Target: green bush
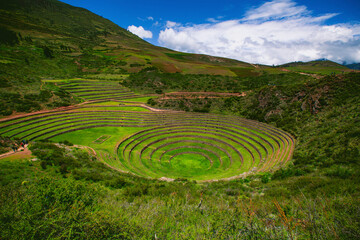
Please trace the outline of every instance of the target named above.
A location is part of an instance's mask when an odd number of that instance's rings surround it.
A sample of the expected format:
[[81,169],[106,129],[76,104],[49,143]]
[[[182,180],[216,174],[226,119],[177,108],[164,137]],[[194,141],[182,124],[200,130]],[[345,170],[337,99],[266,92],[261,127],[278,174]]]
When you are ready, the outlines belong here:
[[270,182],[271,178],[271,173],[266,173],[261,176],[261,181],[262,183],[266,183]]
[[18,37],[16,33],[3,27],[0,27],[0,44],[13,45],[20,43]]
[[295,176],[301,176],[305,174],[305,173],[302,169],[292,168],[294,167],[290,167],[288,168],[282,168],[274,172],[274,173],[271,178],[274,180],[277,179],[284,179]]

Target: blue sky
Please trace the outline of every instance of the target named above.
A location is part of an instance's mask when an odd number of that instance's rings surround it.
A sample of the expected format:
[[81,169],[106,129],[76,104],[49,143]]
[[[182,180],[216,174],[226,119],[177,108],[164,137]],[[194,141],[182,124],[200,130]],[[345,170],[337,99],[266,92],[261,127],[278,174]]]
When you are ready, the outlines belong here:
[[186,52],[201,53],[232,58],[254,63],[273,64],[280,64],[292,61],[307,61],[322,58],[326,58],[339,62],[360,62],[360,0],[275,0],[269,1],[249,0],[245,1],[237,0],[195,0],[169,1],[162,0],[144,1],[135,0],[131,1],[113,0],[62,0],[64,2],[87,9],[112,21],[122,27],[138,35],[152,44]]

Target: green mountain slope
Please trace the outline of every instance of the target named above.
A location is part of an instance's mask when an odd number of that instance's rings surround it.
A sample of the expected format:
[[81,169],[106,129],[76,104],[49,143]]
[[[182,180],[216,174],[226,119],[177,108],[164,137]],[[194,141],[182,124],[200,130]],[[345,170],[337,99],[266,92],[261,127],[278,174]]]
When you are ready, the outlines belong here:
[[245,74],[256,74],[252,65],[233,60],[202,55],[185,54],[154,46],[108,20],[81,8],[74,7],[55,0],[17,0],[13,1],[0,1],[0,115],[10,115],[13,111],[20,112],[29,112],[42,109],[69,105],[78,101],[58,88],[51,89],[43,88],[40,79],[49,78],[67,78],[80,77],[87,75],[102,74],[106,77],[115,78],[122,74],[129,74],[150,67],[155,67],[164,72],[172,72],[217,74],[235,76],[243,70]]
[[136,72],[146,67],[153,66],[158,68],[165,72],[202,73],[236,76],[239,68],[246,68],[245,73],[256,69],[250,64],[238,61],[202,55],[180,53],[167,49],[154,46],[150,44],[108,20],[81,8],[73,7],[67,4],[54,0],[38,0],[34,1],[22,0],[0,3],[1,20],[0,27],[5,30],[9,30],[16,34],[18,39],[13,42],[28,47],[35,45],[46,45],[53,53],[54,58],[62,57],[73,60],[73,65],[77,66],[82,72],[116,73],[121,72]]
[[355,63],[351,64],[347,64],[343,66],[345,66],[351,69],[358,70],[360,70],[360,63]]
[[[27,57],[26,63],[40,62],[37,72],[46,68],[53,67],[52,71],[38,73],[42,77],[50,77],[56,73],[60,76],[65,75],[75,75],[85,72],[114,74],[112,73],[137,72],[147,67],[155,67],[164,72],[172,73],[177,72],[195,74],[215,74],[231,76],[250,76],[259,75],[262,71],[277,72],[283,70],[275,70],[267,66],[255,65],[235,60],[198,54],[181,53],[164,48],[154,46],[108,20],[82,8],[74,7],[56,0],[16,0],[12,1],[1,1],[0,6],[0,28],[3,33],[0,41],[4,44],[13,45],[12,54],[16,50],[19,54],[7,56],[6,49],[2,48],[2,56],[1,63],[13,63],[11,59],[20,61]],[[44,61],[39,53],[43,51],[45,57],[51,58],[52,62]],[[344,67],[337,66],[335,67],[344,71]],[[28,56],[21,56],[20,53],[27,53]],[[334,68],[333,65],[324,67]]]
[[[10,115],[13,110],[23,112],[68,105],[78,101],[70,95],[66,95],[58,89],[43,89],[40,79],[54,78],[92,77],[96,75],[108,79],[118,79],[119,75],[137,73],[145,69],[156,69],[165,74],[181,73],[186,78],[195,78],[196,76],[187,74],[207,74],[206,81],[215,83],[218,77],[210,77],[216,74],[232,78],[228,82],[238,82],[237,78],[246,78],[259,76],[265,73],[274,74],[285,74],[292,71],[303,73],[329,74],[335,72],[339,73],[351,70],[331,62],[318,64],[316,62],[307,64],[273,67],[251,64],[235,60],[199,54],[182,53],[152,45],[108,20],[82,8],[74,7],[56,0],[14,0],[14,1],[0,1],[0,89],[1,115]],[[174,81],[179,77],[170,74],[170,79]],[[231,83],[227,88],[240,85]],[[237,88],[236,92],[243,90]]]
[[315,60],[317,61],[303,62],[295,62],[289,63],[279,66],[295,72],[315,73],[322,74],[334,74],[347,72],[351,71],[347,67],[337,63],[327,60]]

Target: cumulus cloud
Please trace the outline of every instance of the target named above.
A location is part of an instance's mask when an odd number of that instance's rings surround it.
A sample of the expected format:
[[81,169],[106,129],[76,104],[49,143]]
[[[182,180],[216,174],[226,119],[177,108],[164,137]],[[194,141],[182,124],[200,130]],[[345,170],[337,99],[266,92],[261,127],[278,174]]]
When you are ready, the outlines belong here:
[[244,17],[240,19],[209,23],[187,26],[168,24],[166,29],[160,32],[158,41],[163,46],[181,51],[200,53],[231,58],[253,63],[270,64],[281,64],[294,61],[307,61],[324,58],[339,62],[360,62],[360,25],[352,24],[339,24],[327,25],[323,22],[337,15],[335,12],[315,17],[305,6],[299,6],[291,0],[274,0],[252,9],[245,13]]
[[129,26],[128,26],[127,30],[140,37],[141,38],[149,38],[151,39],[153,35],[151,31],[146,30],[141,26],[137,27],[133,25]]

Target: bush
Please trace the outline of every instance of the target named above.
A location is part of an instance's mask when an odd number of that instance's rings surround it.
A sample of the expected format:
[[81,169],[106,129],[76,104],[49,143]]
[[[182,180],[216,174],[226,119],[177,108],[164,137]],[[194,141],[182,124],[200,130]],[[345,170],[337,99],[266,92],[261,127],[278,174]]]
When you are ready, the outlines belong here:
[[290,167],[291,168],[282,168],[278,170],[273,174],[272,179],[284,179],[295,176],[300,176],[305,174],[305,172],[301,169],[294,168]]
[[150,104],[148,105],[154,106],[156,103],[154,99],[152,98],[151,98],[147,100],[147,104]]
[[270,181],[271,177],[271,173],[264,173],[266,174],[262,175],[261,180],[262,183],[268,183]]
[[65,140],[58,143],[60,143],[68,146],[72,146],[75,145],[67,140]]
[[0,43],[8,45],[14,45],[19,43],[18,37],[16,33],[10,30],[6,29],[2,27],[0,27]]
[[146,66],[144,64],[134,63],[133,63],[129,65],[131,66],[129,67],[139,67]]
[[49,47],[45,46],[41,47],[43,48],[43,52],[45,57],[50,59],[54,58],[53,52]]

